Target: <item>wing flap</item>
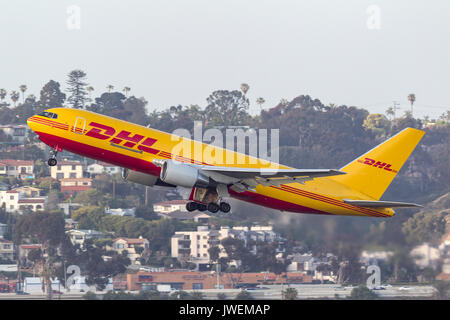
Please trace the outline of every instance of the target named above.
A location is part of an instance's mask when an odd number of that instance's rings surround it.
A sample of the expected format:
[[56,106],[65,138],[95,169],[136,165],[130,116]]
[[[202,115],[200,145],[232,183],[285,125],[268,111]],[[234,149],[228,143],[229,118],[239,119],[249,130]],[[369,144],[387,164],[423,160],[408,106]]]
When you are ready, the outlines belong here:
[[385,208],[406,207],[424,207],[418,204],[401,202],[383,201],[361,200],[358,200],[344,199],[343,202],[353,205],[364,207],[377,208]]

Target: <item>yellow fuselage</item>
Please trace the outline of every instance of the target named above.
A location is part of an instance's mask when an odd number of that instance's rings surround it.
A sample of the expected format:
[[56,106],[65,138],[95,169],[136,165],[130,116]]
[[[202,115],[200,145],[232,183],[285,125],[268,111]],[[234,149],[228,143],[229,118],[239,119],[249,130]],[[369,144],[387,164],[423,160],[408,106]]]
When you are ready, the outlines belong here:
[[[66,150],[77,154],[148,174],[159,176],[160,168],[151,163],[153,159],[172,159],[188,163],[234,167],[255,168],[267,167],[269,163],[261,160],[203,143],[188,139],[181,139],[174,135],[95,113],[83,110],[64,108],[56,108],[47,110],[58,115],[56,119],[49,118],[37,115],[28,119],[28,125],[36,133],[43,142],[58,150]],[[302,184],[292,183],[268,187],[259,184],[254,190],[239,193],[229,189],[230,196],[245,201],[284,211],[304,213],[381,217],[391,217],[395,212],[391,209],[382,209],[364,208],[344,203],[342,199],[367,199],[367,196],[340,183],[333,177],[320,177]],[[280,168],[290,168],[286,166],[276,165]],[[240,161],[229,162],[233,158]]]

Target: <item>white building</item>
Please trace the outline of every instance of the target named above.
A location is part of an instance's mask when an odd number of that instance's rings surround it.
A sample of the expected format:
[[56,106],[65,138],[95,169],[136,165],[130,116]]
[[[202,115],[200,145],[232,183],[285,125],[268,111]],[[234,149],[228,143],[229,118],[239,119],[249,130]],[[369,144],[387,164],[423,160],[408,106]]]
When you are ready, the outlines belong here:
[[0,223],[0,239],[4,238],[4,237],[7,232],[8,227],[7,224]]
[[66,178],[82,178],[83,176],[83,166],[80,162],[76,161],[58,161],[58,165],[50,167],[50,169],[51,177],[58,180]]
[[0,125],[0,131],[1,129],[4,133],[4,134],[10,137],[11,137],[13,142],[22,143],[26,140],[28,132],[28,127],[24,125],[14,125],[10,124],[12,125]]
[[97,162],[87,166],[87,171],[92,177],[92,175],[103,174],[109,174],[111,175],[116,174],[121,172],[121,168],[108,163],[102,162]]
[[81,229],[81,230],[76,229],[72,229],[65,232],[67,233],[73,245],[79,244],[82,248],[84,246],[84,242],[89,239],[99,239],[105,236],[101,232],[94,230],[85,230]]
[[410,253],[416,265],[417,265],[421,268],[425,268],[430,267],[436,269],[438,263],[441,257],[441,253],[440,253],[439,249],[432,246],[427,243],[418,246],[413,249]]
[[[45,281],[43,278],[39,277],[25,277],[23,281],[23,291],[30,294],[41,294],[45,293],[46,288]],[[51,279],[51,284],[52,290],[58,291],[61,290],[61,292],[64,288],[63,286],[57,278],[53,279]],[[44,291],[42,290],[44,287]]]
[[34,212],[39,211],[43,211],[45,207],[45,204],[47,200],[47,197],[25,197],[23,193],[19,191],[15,190],[9,190],[7,191],[0,191],[0,206],[4,205],[7,212],[17,212],[22,213],[27,208]]
[[[211,247],[218,246],[220,250],[219,257],[226,257],[226,253],[221,244],[222,240],[229,237],[242,240],[248,247],[250,240],[270,243],[276,241],[282,244],[285,241],[275,233],[273,231],[271,226],[265,227],[257,226],[249,228],[247,227],[237,227],[231,228],[222,226],[220,230],[211,230],[206,226],[198,226],[196,231],[184,231],[176,232],[171,239],[171,255],[181,260],[187,260],[196,263],[206,263],[210,261],[210,257],[208,251]],[[256,246],[249,248],[252,253],[256,255]],[[234,264],[238,265],[240,261],[235,261]],[[283,251],[282,245],[279,252]]]
[[188,201],[186,200],[170,200],[172,201],[167,201],[155,203],[153,207],[154,212],[158,214],[159,213],[165,214],[176,211],[186,211],[186,205]]
[[136,208],[119,208],[115,209],[105,208],[105,214],[119,216],[128,216],[135,217]]
[[11,176],[21,179],[34,179],[34,165],[33,161],[24,160],[6,159],[2,159],[0,162],[0,175]]

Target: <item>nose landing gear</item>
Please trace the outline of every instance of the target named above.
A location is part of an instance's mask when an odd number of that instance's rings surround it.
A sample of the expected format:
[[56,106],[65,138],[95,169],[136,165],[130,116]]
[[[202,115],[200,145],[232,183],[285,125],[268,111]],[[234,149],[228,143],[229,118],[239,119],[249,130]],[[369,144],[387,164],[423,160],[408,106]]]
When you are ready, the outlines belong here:
[[51,156],[48,160],[47,162],[49,166],[55,166],[57,163],[56,154],[57,156],[58,150],[56,148],[52,148],[50,152]]

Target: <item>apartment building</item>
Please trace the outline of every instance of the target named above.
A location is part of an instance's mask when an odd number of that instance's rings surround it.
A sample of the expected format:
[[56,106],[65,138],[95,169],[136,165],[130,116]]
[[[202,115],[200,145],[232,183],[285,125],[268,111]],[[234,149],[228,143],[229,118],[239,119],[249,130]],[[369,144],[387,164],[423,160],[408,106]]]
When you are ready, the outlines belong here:
[[51,177],[58,180],[72,178],[70,179],[77,178],[83,178],[83,166],[80,162],[76,161],[58,161],[58,165],[50,167],[50,169]]
[[[278,253],[284,252],[284,245],[285,239],[282,238],[273,231],[271,226],[257,226],[249,228],[247,227],[236,227],[232,228],[226,227],[221,227],[220,230],[210,230],[208,226],[198,226],[196,231],[178,231],[171,239],[171,255],[182,261],[189,261],[198,264],[208,263],[210,261],[209,250],[211,247],[218,246],[221,250],[219,257],[226,257],[226,254],[221,244],[221,240],[229,237],[242,240],[252,253],[256,255],[256,247],[255,242],[266,242],[271,243],[275,241],[279,243]],[[241,261],[235,261],[231,264],[239,265]]]

